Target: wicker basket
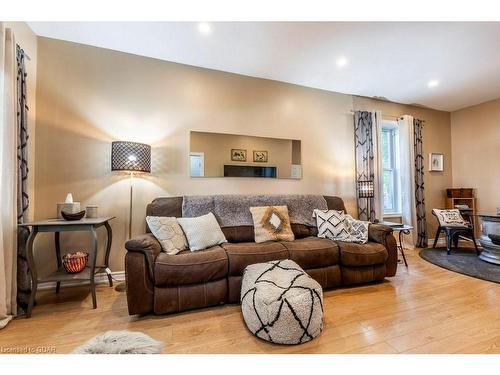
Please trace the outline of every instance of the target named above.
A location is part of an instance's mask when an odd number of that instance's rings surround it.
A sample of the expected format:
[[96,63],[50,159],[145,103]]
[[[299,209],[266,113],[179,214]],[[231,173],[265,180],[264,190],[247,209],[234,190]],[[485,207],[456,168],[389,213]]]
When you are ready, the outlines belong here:
[[62,258],[62,263],[64,268],[66,272],[71,273],[78,273],[82,271],[85,267],[88,261],[89,255],[87,252],[78,251],[78,252],[71,253],[65,254]]

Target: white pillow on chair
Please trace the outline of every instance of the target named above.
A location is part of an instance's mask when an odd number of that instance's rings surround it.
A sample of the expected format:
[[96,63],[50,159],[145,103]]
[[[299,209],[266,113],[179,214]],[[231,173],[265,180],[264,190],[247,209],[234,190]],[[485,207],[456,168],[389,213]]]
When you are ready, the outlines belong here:
[[439,221],[439,225],[444,227],[446,226],[469,227],[470,225],[469,221],[464,220],[460,213],[459,209],[433,209],[432,211]]

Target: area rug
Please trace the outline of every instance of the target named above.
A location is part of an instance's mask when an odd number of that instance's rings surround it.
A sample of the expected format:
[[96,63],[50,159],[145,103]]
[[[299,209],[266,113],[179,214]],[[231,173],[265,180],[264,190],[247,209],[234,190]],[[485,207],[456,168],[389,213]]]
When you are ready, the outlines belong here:
[[73,354],[160,354],[163,346],[162,343],[153,339],[149,336],[141,332],[119,331],[108,331],[103,334],[93,337],[81,346],[73,350]]
[[428,248],[420,251],[420,257],[431,263],[446,269],[459,273],[477,278],[494,282],[500,283],[500,265],[493,264],[480,260],[473,249],[453,249],[450,255],[447,255],[445,248]]

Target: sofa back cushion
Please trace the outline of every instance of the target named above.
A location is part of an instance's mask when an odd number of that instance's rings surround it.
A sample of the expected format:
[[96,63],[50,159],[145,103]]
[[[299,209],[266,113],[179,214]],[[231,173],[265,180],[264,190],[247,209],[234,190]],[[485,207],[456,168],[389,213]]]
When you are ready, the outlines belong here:
[[[182,208],[183,204],[183,197],[162,197],[154,199],[147,207],[146,216],[166,216],[183,217],[183,212]],[[219,221],[222,230],[228,242],[234,243],[243,242],[254,242],[254,233],[253,222],[247,225],[237,225],[225,226]],[[292,230],[296,238],[303,238],[317,235],[317,230],[315,222],[311,225],[303,224],[294,222],[294,215],[290,211],[291,224]],[[346,212],[343,200],[339,197],[331,196],[315,196],[323,198],[326,203],[327,209],[342,211]],[[305,197],[298,195],[290,195],[282,197]],[[317,207],[311,208],[311,220],[312,218],[312,210]],[[249,219],[251,219],[250,211],[248,210]],[[149,228],[146,225],[146,231],[150,232]],[[221,198],[222,196],[212,196]],[[267,197],[265,196],[257,196],[260,197]]]

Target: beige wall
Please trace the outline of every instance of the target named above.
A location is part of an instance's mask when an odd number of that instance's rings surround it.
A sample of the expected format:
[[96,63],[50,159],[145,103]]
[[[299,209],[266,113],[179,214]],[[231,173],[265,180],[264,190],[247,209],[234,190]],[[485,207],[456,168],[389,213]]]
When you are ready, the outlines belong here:
[[[202,132],[191,132],[190,139],[190,152],[199,152],[204,153],[205,169],[205,176],[210,177],[220,177],[224,176],[224,165],[243,165],[266,166],[273,166],[277,168],[277,178],[291,178],[292,150],[292,140],[288,139],[269,138],[240,135]],[[231,149],[245,149],[247,152],[247,162],[231,161]],[[268,152],[268,162],[253,162],[253,150],[254,151],[264,150]]]
[[[273,81],[243,76],[151,59],[104,49],[44,38],[38,38],[38,61],[36,167],[36,218],[54,217],[56,204],[70,191],[83,204],[98,204],[100,216],[109,215],[117,216],[112,223],[114,234],[111,262],[112,271],[122,270],[127,227],[129,182],[128,177],[110,172],[110,141],[115,140],[131,140],[152,144],[152,173],[135,179],[133,235],[144,231],[145,205],[156,197],[189,194],[243,193],[310,193],[338,195],[344,198],[348,211],[355,215],[354,139],[352,109],[381,110],[388,115],[409,114],[427,121],[424,130],[424,150],[426,162],[428,152],[442,152],[445,156],[445,171],[425,175],[427,210],[444,205],[444,189],[452,184],[451,167],[450,117],[448,113],[319,90]],[[279,138],[300,139],[302,143],[303,180],[276,180],[213,178],[196,179],[188,177],[189,134],[191,130],[252,135]],[[69,250],[88,246],[88,240],[82,235],[64,234],[62,246]],[[39,240],[37,258],[51,256],[52,237],[45,235]],[[435,225],[429,214],[429,225],[432,231]],[[42,261],[46,270],[52,266]]]
[[16,43],[24,50],[31,60],[25,60],[27,76],[27,101],[29,109],[28,112],[28,133],[29,137],[28,144],[28,192],[31,206],[28,213],[30,218],[34,218],[35,182],[35,144],[36,98],[37,72],[37,37],[25,22],[4,22],[4,27],[12,29]]
[[[433,237],[437,228],[437,224],[431,213],[432,208],[440,208],[445,206],[445,189],[452,186],[452,163],[451,132],[450,113],[446,112],[378,100],[362,97],[355,96],[353,100],[355,109],[360,110],[381,110],[383,115],[398,117],[406,114],[425,121],[423,132],[424,177],[426,212],[429,239]],[[428,172],[428,157],[431,152],[444,154],[444,172]],[[390,120],[395,120],[391,117]]]
[[451,117],[452,124],[451,131],[453,163],[453,187],[471,187],[476,189],[478,212],[493,213],[500,205],[500,99],[492,101],[466,108],[458,111],[452,112]]
[[[115,140],[133,140],[152,144],[152,174],[135,180],[135,193],[133,234],[143,233],[146,203],[159,196],[191,194],[240,193],[310,193],[338,195],[344,198],[351,214],[355,211],[354,155],[352,115],[352,96],[307,88],[279,82],[242,76],[183,65],[87,46],[39,37],[37,102],[36,201],[36,217],[41,218],[54,217],[56,203],[64,199],[69,191],[83,204],[92,203],[99,205],[100,215],[113,215],[117,217],[112,223],[114,233],[111,264],[113,271],[122,270],[127,227],[129,183],[127,177],[110,173],[110,141]],[[189,130],[242,134],[302,140],[303,180],[224,179],[216,178],[188,178]],[[72,249],[89,246],[86,237],[63,234],[63,246]],[[36,257],[52,256],[52,237],[41,234]],[[41,261],[45,268],[54,266]]]

